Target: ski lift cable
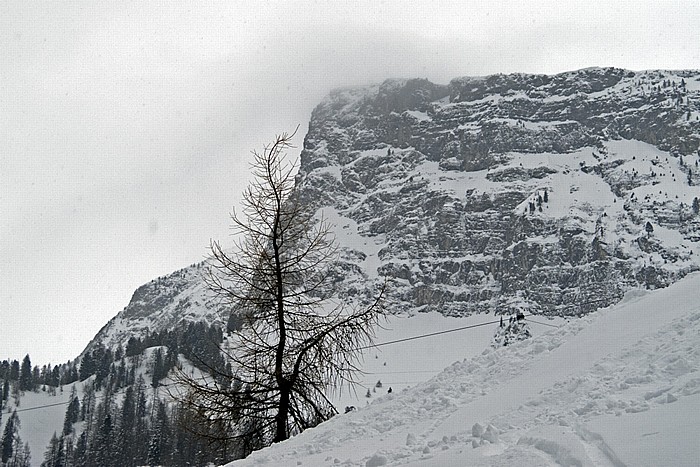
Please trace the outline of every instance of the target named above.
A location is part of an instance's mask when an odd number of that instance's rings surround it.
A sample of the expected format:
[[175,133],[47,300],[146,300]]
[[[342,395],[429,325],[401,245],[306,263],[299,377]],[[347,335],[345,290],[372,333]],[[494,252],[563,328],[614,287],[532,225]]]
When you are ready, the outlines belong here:
[[[34,410],[51,407],[63,405],[67,405],[71,402],[69,401],[65,401],[67,402],[60,402],[56,403],[37,406],[25,408],[21,408],[13,409],[13,411],[18,413],[28,411]],[[8,411],[5,413],[11,413],[8,406]]]
[[435,373],[435,371],[433,370],[410,370],[408,371],[398,371],[376,372],[363,372],[363,374],[370,375],[375,375],[396,374],[404,374],[425,373]]
[[529,319],[526,318],[526,321],[541,325],[546,326],[557,328],[559,328],[560,327],[552,324],[544,323],[536,321]]
[[[9,406],[4,408],[8,409],[5,413],[9,414],[13,412],[17,412],[17,413],[52,407],[56,406],[67,405],[71,403],[71,400],[67,400],[69,401],[55,403],[23,408],[14,408],[11,410]],[[95,401],[100,400],[105,400],[108,396],[108,394],[102,394],[100,395],[95,395]],[[121,395],[121,394],[125,388],[123,387],[116,390],[111,394],[112,396]],[[68,383],[70,384],[76,384],[75,383]]]
[[[404,342],[449,333],[478,327],[500,323],[500,319],[498,320],[492,321],[445,330],[399,339],[361,347],[357,350],[364,350],[382,346]],[[544,323],[528,320],[534,323],[559,328],[557,326]],[[532,313],[527,315],[523,315],[527,318],[529,316],[534,316]]]
[[474,328],[498,323],[501,321],[500,320],[493,321],[472,325],[466,326],[420,335],[385,342],[366,346],[358,348],[357,350],[362,350],[394,344],[413,340],[445,334],[462,330]]

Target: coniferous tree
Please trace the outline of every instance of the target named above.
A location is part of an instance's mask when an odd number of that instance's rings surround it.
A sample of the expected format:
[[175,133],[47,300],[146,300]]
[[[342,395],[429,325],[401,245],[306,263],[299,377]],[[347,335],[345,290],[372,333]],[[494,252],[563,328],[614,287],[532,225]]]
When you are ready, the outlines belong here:
[[58,365],[51,370],[49,384],[54,387],[58,387],[60,384],[60,370]]
[[135,401],[135,425],[133,430],[134,434],[134,438],[141,441],[136,447],[135,453],[135,457],[139,459],[146,460],[148,446],[146,443],[149,435],[148,430],[146,389],[147,390],[145,381],[140,374],[134,385],[135,389],[134,399]]
[[113,361],[112,354],[110,349],[106,349],[103,345],[99,345],[93,352],[93,356],[95,380],[95,389],[100,390],[103,384],[110,373],[110,368]]
[[117,445],[115,451],[119,458],[119,465],[124,466],[135,465],[136,460],[133,449],[135,442],[144,442],[134,438],[134,429],[136,425],[136,406],[133,388],[130,385],[126,390],[121,409],[121,418],[119,424],[119,429],[116,441]]
[[80,416],[80,407],[79,400],[77,396],[77,392],[75,386],[73,386],[69,398],[69,403],[66,412],[64,420],[64,424],[62,434],[65,436],[69,435],[73,430],[73,424],[77,422]]
[[4,466],[13,456],[15,444],[15,438],[17,437],[19,430],[19,419],[15,410],[7,421],[3,433],[2,439],[0,442],[0,459]]
[[73,454],[73,463],[74,467],[86,467],[88,464],[87,460],[88,444],[88,434],[85,430],[77,439],[75,444],[75,448]]
[[[31,467],[31,452],[30,447],[28,442],[25,442],[23,446],[19,450],[19,445],[17,450],[19,453],[16,457],[16,461],[13,467]],[[21,444],[20,438],[17,439],[18,445]]]
[[[108,408],[98,427],[91,448],[91,452],[95,459],[96,465],[107,467],[108,466],[115,465],[112,446],[113,426],[111,414],[109,413]],[[98,410],[98,412],[102,412],[102,410]]]
[[20,372],[20,366],[19,361],[15,360],[14,359],[11,363],[10,370],[10,380],[13,381],[17,381],[19,380]]
[[150,440],[148,452],[147,463],[150,466],[157,466],[161,465],[160,439],[157,435],[153,435]]
[[143,346],[139,338],[131,336],[127,342],[126,353],[125,351],[127,357],[132,357],[138,355],[140,355],[143,350]]
[[159,348],[154,351],[154,360],[152,372],[152,387],[157,388],[161,379],[164,375],[164,366],[162,350]]
[[146,395],[146,384],[144,379],[140,374],[136,382],[136,410],[137,416],[141,418],[146,416],[146,408],[147,404]]
[[50,384],[50,376],[52,369],[52,368],[50,364],[48,365],[43,365],[40,371],[40,375],[39,377],[38,384],[46,386]]
[[41,465],[41,467],[65,467],[66,463],[65,455],[63,447],[63,437],[59,438],[55,431],[45,453],[44,460]]
[[2,393],[3,391],[3,401],[6,402],[9,398],[10,393],[10,389],[9,380],[5,379],[3,386]]
[[19,389],[22,391],[30,391],[34,389],[33,378],[33,373],[31,363],[28,353],[23,359],[19,379]]
[[30,457],[29,452],[25,449],[25,445],[22,443],[22,439],[19,435],[20,423],[16,409],[7,421],[0,443],[0,460],[3,465],[22,467],[29,467],[29,461]]
[[169,442],[171,438],[171,432],[170,423],[165,404],[161,400],[157,400],[154,402],[157,406],[155,419],[153,422],[153,427],[148,448],[148,464],[152,466],[164,464],[169,450]]
[[34,366],[31,373],[31,378],[30,383],[31,389],[29,390],[34,390],[38,389],[41,383],[41,374],[40,370],[38,366]]
[[91,352],[86,352],[81,362],[79,373],[79,377],[80,381],[84,381],[95,373],[95,363]]
[[75,440],[74,436],[63,436],[64,453],[65,463],[66,467],[75,467],[75,449],[74,440]]

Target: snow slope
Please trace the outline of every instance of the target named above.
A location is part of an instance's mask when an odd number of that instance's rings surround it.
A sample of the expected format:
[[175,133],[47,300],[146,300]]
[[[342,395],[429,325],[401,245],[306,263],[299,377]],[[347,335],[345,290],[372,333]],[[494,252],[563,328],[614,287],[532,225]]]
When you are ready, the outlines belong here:
[[[426,381],[440,373],[446,366],[467,356],[477,355],[491,344],[499,318],[489,314],[480,314],[462,318],[446,317],[436,312],[418,313],[414,316],[398,315],[390,316],[377,332],[375,342],[378,346],[367,351],[360,365],[364,373],[357,376],[357,384],[349,390],[345,387],[337,394],[331,394],[331,399],[340,413],[346,406],[362,407],[370,403],[376,398],[386,394],[389,388],[396,392]],[[531,329],[534,336],[538,336],[550,328],[544,325],[533,324]],[[542,317],[541,321],[551,326],[564,323],[564,319],[558,318],[547,320]],[[369,388],[371,397],[367,398],[365,393]],[[378,381],[382,383],[380,388],[376,387]],[[426,335],[418,339],[412,338]]]
[[8,402],[7,407],[3,410],[2,421],[0,425],[4,430],[4,425],[9,418],[12,411],[16,409],[20,422],[20,429],[19,433],[23,442],[29,442],[32,466],[39,466],[44,458],[44,453],[52,436],[56,431],[60,434],[63,424],[72,384],[64,387],[62,391],[57,391],[56,395],[51,395],[46,392],[27,392],[21,397],[19,406],[15,405],[13,396]]
[[[622,303],[568,323],[532,339],[499,349],[484,348],[481,353],[454,363],[427,382],[374,399],[368,407],[335,418],[292,439],[252,454],[249,458],[228,465],[233,466],[266,465],[334,465],[361,466],[400,465],[453,466],[547,466],[551,465],[618,466],[698,465],[700,461],[700,351],[700,302],[696,299],[700,281],[700,274],[695,273],[667,288],[651,292],[635,291],[628,293]],[[448,349],[459,336],[445,333],[439,345]],[[493,330],[484,326],[480,332],[491,334]],[[414,359],[417,371],[422,360]]]

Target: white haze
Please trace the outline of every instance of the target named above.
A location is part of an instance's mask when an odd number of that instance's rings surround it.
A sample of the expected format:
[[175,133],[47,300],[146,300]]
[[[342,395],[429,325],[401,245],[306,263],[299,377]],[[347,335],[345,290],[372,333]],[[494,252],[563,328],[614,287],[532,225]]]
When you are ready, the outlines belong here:
[[635,69],[664,68],[700,68],[700,5],[695,2],[371,2],[243,2],[199,3],[89,2],[1,3],[0,12],[0,358],[21,358],[28,352],[35,364],[56,363],[75,357],[104,323],[127,304],[136,286],[204,258],[210,239],[227,240],[229,214],[246,182],[249,154],[279,133],[301,125],[296,141],[300,147],[313,106],[333,87],[381,82],[387,77],[421,77],[445,84],[455,76],[515,72],[552,73],[591,66],[614,66]]

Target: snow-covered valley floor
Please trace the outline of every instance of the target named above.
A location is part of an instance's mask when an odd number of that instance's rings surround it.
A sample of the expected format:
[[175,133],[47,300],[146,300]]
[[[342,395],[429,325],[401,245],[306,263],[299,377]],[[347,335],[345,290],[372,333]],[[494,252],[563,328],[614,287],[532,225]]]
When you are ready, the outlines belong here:
[[[485,326],[468,333],[451,333],[430,339],[434,354],[448,359],[460,347],[464,353],[435,377],[410,387],[395,386],[391,394],[386,394],[387,383],[373,394],[368,405],[358,404],[359,410],[337,416],[322,425],[229,465],[319,466],[334,465],[359,466],[404,465],[445,466],[663,466],[700,466],[700,274],[693,274],[664,290],[630,292],[622,303],[540,333],[532,339],[494,350],[487,346],[495,327]],[[380,354],[370,356],[367,366],[371,379],[382,370],[371,365],[394,368],[401,362],[416,374],[433,368],[429,350],[418,340],[393,356],[387,345]]]

